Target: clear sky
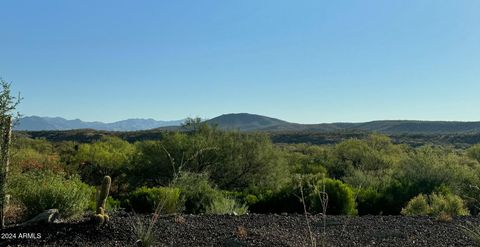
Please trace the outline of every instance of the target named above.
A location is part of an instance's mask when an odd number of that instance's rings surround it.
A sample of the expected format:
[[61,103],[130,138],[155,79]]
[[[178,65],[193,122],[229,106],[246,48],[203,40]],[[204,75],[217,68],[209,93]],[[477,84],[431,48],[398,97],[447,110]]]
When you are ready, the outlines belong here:
[[387,119],[456,120],[480,120],[480,0],[378,0],[335,1],[233,0],[170,0],[132,1],[0,0],[0,76],[12,83],[14,91],[20,91],[25,98],[19,110],[25,115],[59,116],[71,119],[114,121],[129,118],[181,119],[187,116],[211,118],[224,113],[245,112],[271,116],[294,122],[309,123],[346,121],[351,122]]

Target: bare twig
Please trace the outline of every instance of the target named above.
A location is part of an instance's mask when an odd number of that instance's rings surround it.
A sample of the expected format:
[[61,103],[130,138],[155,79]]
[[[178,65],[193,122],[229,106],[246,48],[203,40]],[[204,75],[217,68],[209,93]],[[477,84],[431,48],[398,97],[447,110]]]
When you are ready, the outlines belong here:
[[306,204],[305,199],[303,188],[303,178],[301,178],[299,186],[300,186],[301,200],[303,205],[304,213],[305,218],[310,241],[312,247],[316,247],[316,240],[313,234],[311,227]]
[[[322,182],[322,190],[318,192],[319,199],[322,207],[322,213],[323,231],[322,246],[325,247],[326,245],[326,227],[327,211],[329,196],[328,198],[328,193],[326,192],[325,183],[325,175],[323,175]],[[317,188],[314,189],[317,190]]]

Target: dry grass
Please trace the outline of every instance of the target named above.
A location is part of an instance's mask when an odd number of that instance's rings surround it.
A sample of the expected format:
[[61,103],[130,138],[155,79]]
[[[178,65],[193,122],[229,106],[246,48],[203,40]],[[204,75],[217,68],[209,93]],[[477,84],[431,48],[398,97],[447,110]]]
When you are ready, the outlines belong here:
[[441,212],[436,218],[437,221],[442,222],[448,223],[453,221],[453,216],[452,218],[451,214],[445,212]]
[[175,215],[174,222],[177,224],[184,224],[186,223],[186,219],[181,215]]
[[247,238],[248,234],[247,229],[243,226],[237,226],[234,232],[234,234],[238,239],[242,239],[242,240]]
[[21,222],[25,220],[26,208],[20,203],[14,200],[11,200],[6,210],[5,219],[6,224],[12,224]]

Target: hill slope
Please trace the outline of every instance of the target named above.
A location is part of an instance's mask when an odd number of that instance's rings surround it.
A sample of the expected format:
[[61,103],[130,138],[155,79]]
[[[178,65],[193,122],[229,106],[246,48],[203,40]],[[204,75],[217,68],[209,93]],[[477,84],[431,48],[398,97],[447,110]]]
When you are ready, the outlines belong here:
[[287,129],[291,129],[300,128],[301,125],[291,123],[281,120],[264,116],[254,114],[242,113],[235,114],[225,114],[215,118],[205,121],[209,124],[216,125],[222,129],[237,129],[243,131],[251,131],[270,130]]
[[225,114],[205,122],[216,125],[222,129],[237,129],[243,131],[266,131],[273,132],[284,131],[307,132],[359,131],[376,132],[391,134],[444,134],[467,133],[480,133],[480,122],[459,122],[437,121],[396,120],[373,121],[362,123],[340,123],[318,124],[300,124],[288,122],[282,120],[253,114],[240,113],[238,114]]

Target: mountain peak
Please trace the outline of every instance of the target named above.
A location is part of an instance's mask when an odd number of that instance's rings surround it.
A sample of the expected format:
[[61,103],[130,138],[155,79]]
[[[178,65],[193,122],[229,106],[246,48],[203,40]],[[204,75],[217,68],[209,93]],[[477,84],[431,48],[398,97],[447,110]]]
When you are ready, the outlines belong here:
[[243,131],[262,130],[276,128],[279,126],[290,125],[291,123],[281,120],[260,115],[245,113],[232,113],[228,114],[224,114],[218,117],[205,121],[208,123],[217,125],[221,128],[226,129],[237,129]]

